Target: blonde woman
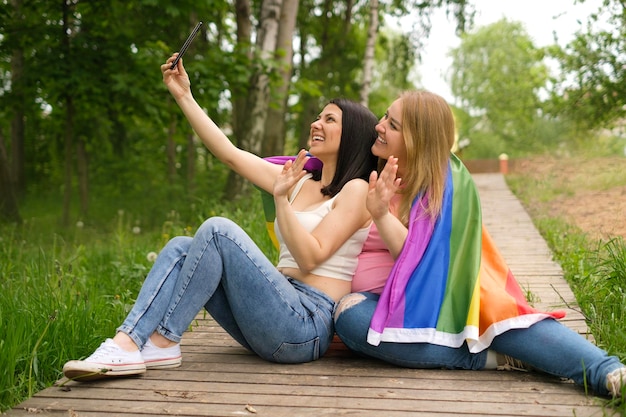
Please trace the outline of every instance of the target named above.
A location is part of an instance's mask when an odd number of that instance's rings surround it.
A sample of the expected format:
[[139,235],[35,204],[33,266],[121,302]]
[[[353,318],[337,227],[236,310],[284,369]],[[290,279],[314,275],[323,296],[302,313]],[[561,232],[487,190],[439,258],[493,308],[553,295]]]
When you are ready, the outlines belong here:
[[621,396],[626,369],[622,363],[556,320],[564,315],[560,312],[547,313],[535,310],[527,304],[523,293],[483,226],[476,187],[462,163],[451,152],[455,129],[453,115],[447,103],[438,95],[425,91],[411,91],[403,94],[393,103],[377,126],[378,137],[371,151],[386,163],[380,174],[372,172],[366,206],[374,222],[364,246],[353,281],[353,293],[341,299],[335,314],[336,332],[350,349],[397,365],[414,368],[495,369],[501,366],[531,367],[550,374],[571,379],[580,385],[587,384],[599,395]]

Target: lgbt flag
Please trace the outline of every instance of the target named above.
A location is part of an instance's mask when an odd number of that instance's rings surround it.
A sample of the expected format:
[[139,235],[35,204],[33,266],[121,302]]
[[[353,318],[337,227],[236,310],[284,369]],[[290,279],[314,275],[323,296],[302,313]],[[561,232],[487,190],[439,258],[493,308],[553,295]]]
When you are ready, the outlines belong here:
[[452,154],[446,180],[442,213],[435,220],[425,213],[419,199],[412,206],[407,240],[391,272],[379,301],[370,325],[367,342],[377,346],[380,342],[427,343],[459,348],[466,340],[471,352],[480,352],[489,346],[494,337],[510,329],[525,328],[548,317],[561,318],[565,315],[563,311],[541,312],[528,305],[523,292],[482,224],[479,196],[470,174],[458,158]]

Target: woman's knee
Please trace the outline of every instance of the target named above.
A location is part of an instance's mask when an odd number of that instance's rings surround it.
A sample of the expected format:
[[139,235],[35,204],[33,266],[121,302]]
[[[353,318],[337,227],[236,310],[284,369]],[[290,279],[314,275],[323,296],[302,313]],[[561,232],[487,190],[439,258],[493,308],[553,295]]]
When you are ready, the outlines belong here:
[[214,233],[226,234],[230,234],[234,230],[239,229],[239,227],[236,223],[229,219],[222,217],[216,217],[207,218],[203,223],[198,229],[195,234],[195,238],[202,236],[208,236],[216,234]]
[[159,257],[168,256],[173,257],[177,257],[188,252],[192,239],[191,237],[185,236],[177,236],[170,239],[159,253]]
[[193,239],[191,237],[187,236],[176,236],[172,238],[171,238],[166,245],[167,246],[182,247],[188,246],[189,242]]
[[211,217],[205,220],[202,224],[198,229],[198,231],[208,229],[214,230],[218,230],[222,228],[227,224],[233,222],[228,219],[223,217],[215,216],[216,217]]
[[334,318],[335,324],[339,318],[341,314],[358,304],[366,300],[368,298],[364,294],[360,293],[352,293],[344,296],[338,303],[334,313]]

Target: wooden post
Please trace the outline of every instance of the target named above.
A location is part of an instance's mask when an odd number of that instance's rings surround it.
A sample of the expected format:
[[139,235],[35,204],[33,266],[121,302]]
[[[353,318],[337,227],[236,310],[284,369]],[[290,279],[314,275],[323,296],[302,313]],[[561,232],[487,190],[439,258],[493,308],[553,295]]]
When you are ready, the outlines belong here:
[[499,155],[500,167],[500,173],[504,175],[508,174],[508,162],[509,156],[505,153],[503,153]]

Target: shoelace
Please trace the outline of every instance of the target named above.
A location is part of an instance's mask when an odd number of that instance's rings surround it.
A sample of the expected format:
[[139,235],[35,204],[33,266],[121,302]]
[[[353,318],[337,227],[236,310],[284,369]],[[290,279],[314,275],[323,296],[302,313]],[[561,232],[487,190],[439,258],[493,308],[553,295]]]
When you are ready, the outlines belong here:
[[529,371],[528,367],[521,361],[512,357],[508,355],[501,355],[504,359],[505,363],[497,366],[496,370],[511,370],[527,372]]
[[88,361],[97,361],[101,359],[110,359],[110,355],[118,352],[118,348],[115,346],[105,341],[100,346],[92,355],[87,358]]
[[612,372],[607,375],[607,387],[610,392],[613,396],[621,396],[621,388],[626,380],[626,368],[619,368]]

